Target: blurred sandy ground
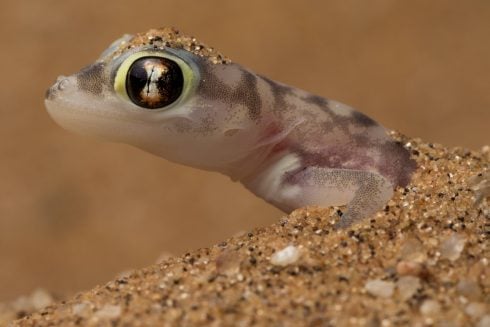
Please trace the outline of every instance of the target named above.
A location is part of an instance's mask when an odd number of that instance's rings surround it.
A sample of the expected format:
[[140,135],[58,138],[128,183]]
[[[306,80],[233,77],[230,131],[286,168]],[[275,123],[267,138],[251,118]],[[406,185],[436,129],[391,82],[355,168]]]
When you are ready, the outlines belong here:
[[59,74],[69,74],[92,62],[109,43],[122,34],[171,24],[218,48],[234,60],[270,77],[355,106],[390,127],[411,135],[452,146],[459,145],[475,149],[490,142],[490,1],[395,1],[391,0],[293,1],[166,1],[92,0],[84,1],[1,1],[0,24],[2,35],[0,66],[0,300],[8,299],[40,286],[64,294],[102,283],[121,271],[150,264],[163,252],[178,254],[188,249],[205,246],[245,229],[274,222],[281,214],[223,176],[178,166],[123,145],[102,143],[65,132],[50,120],[43,107],[44,92]]

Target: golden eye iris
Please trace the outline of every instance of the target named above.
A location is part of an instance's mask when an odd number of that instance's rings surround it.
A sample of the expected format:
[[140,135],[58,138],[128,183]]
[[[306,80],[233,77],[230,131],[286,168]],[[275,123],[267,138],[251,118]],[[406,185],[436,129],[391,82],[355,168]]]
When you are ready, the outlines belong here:
[[141,107],[149,109],[158,109],[169,105],[177,100],[182,93],[184,86],[184,77],[181,69],[177,63],[167,58],[154,56],[152,57],[143,57],[136,60],[132,63],[126,76],[126,91],[128,96],[133,103]]

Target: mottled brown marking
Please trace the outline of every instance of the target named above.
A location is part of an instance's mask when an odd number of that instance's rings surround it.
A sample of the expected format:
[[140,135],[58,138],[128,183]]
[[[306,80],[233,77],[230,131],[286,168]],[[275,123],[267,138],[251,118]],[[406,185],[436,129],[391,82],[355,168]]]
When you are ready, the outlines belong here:
[[54,87],[50,87],[45,93],[45,99],[49,100],[53,100],[55,97],[55,90],[52,88]]
[[[366,167],[372,166],[375,164],[373,158],[369,157],[365,147],[357,145],[355,141],[349,144],[337,144],[325,145],[325,147],[318,151],[314,152],[305,151],[300,145],[292,145],[293,152],[298,153],[301,159],[302,166],[325,167],[325,168],[336,169],[366,170]],[[349,162],[349,166],[345,166],[347,162]]]
[[261,118],[262,102],[258,88],[256,76],[246,70],[240,68],[242,75],[241,79],[237,87],[233,88],[229,85],[225,83],[214,74],[205,63],[202,65],[201,76],[201,82],[198,90],[199,94],[205,98],[226,103],[231,107],[237,104],[241,104],[247,107],[250,120],[257,120]]
[[302,98],[306,103],[314,104],[323,109],[328,109],[328,101],[327,99],[320,96],[315,95],[311,94],[306,97]]
[[293,88],[289,86],[282,84],[280,84],[264,76],[258,75],[258,76],[270,86],[274,99],[274,105],[275,109],[283,110],[287,108],[286,96],[289,94],[293,94]]
[[415,170],[417,166],[415,160],[412,159],[408,150],[400,143],[391,140],[383,144],[379,145],[379,150],[383,155],[377,169],[384,175],[396,186],[405,187],[410,182],[412,174]]
[[82,69],[76,76],[78,89],[97,95],[101,94],[103,90],[104,78],[104,71],[105,65],[102,63],[98,63],[89,66]]
[[258,91],[257,82],[257,77],[247,71],[243,71],[242,79],[240,83],[233,93],[233,97],[236,101],[245,105],[248,109],[249,118],[252,120],[259,120],[261,112],[262,102],[260,95]]
[[368,116],[362,113],[357,111],[353,111],[351,114],[351,117],[348,118],[355,120],[355,123],[365,127],[375,126],[379,125],[377,122]]

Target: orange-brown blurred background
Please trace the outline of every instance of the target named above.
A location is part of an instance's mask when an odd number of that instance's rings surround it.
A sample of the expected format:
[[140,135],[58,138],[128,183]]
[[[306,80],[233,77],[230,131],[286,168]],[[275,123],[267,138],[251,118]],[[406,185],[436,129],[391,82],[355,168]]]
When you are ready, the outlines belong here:
[[258,1],[118,0],[54,1],[2,1],[0,13],[1,42],[0,70],[0,300],[10,299],[40,286],[64,295],[102,283],[121,271],[150,264],[162,253],[178,254],[188,249],[210,245],[239,231],[271,223],[282,214],[222,176],[175,165],[124,145],[104,143],[65,132],[50,119],[43,106],[44,92],[59,74],[69,74],[92,62],[113,40],[122,35],[165,25],[175,26],[217,48],[234,60],[272,78],[353,105],[389,127],[410,135],[451,146],[458,145],[476,149],[490,141],[490,2],[486,0],[459,1],[427,0]]

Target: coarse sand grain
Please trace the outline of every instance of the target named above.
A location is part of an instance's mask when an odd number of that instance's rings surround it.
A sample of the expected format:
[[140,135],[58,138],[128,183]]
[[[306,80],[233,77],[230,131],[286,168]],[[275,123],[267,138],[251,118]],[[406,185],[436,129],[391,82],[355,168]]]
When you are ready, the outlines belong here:
[[324,209],[314,207],[298,209],[271,226],[240,234],[213,246],[166,259],[158,264],[138,270],[62,302],[56,303],[13,322],[12,326],[335,326],[488,326],[490,277],[488,238],[490,211],[489,205],[490,183],[490,150],[488,146],[477,152],[457,148],[449,149],[437,144],[427,144],[418,139],[409,139],[394,132],[393,136],[405,145],[419,165],[408,187],[398,189],[383,211],[346,230],[335,231],[333,227],[344,207]]

